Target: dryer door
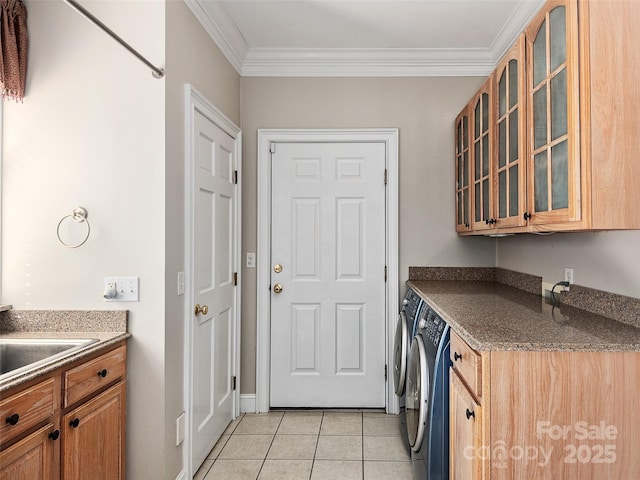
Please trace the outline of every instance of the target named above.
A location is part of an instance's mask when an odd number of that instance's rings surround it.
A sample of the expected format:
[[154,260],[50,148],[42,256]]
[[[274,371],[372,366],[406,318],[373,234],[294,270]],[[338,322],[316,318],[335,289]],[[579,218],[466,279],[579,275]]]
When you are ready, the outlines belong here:
[[395,334],[394,349],[394,380],[395,392],[397,396],[402,396],[405,391],[405,384],[406,372],[407,356],[409,344],[409,329],[405,312],[402,310],[399,315]]
[[429,415],[431,396],[431,382],[434,359],[429,359],[421,335],[416,335],[412,340],[407,369],[406,388],[406,412],[408,437],[410,446],[415,452],[419,451],[429,427]]

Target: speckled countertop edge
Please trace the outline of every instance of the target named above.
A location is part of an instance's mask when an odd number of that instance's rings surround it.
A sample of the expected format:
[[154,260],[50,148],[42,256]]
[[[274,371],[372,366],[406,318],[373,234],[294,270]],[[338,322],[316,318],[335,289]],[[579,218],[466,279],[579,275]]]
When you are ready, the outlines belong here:
[[[4,380],[0,380],[0,394],[7,390],[20,385],[58,368],[72,363],[102,349],[118,343],[131,337],[131,333],[123,332],[67,332],[63,333],[47,332],[45,337],[54,338],[97,338],[98,342],[93,343],[67,356],[54,360],[43,365],[35,366],[15,376]],[[0,338],[43,338],[42,332],[17,332],[19,333],[2,334]]]
[[127,332],[128,310],[91,311],[83,310],[9,310],[0,313],[0,338],[35,339],[47,338],[68,339],[89,338],[98,340],[70,354],[24,371],[17,375],[4,379],[0,379],[0,393],[85,357],[105,348],[130,338],[131,334]]
[[[540,341],[534,338],[527,338],[532,332],[535,338],[535,330],[526,330],[533,325],[529,322],[512,323],[511,312],[497,310],[494,305],[486,311],[475,309],[473,315],[452,315],[448,306],[459,304],[471,312],[473,304],[480,298],[459,293],[457,286],[467,285],[471,286],[471,282],[442,281],[418,281],[407,282],[451,327],[455,332],[473,348],[478,351],[506,350],[525,351],[597,351],[620,352],[640,352],[640,329],[614,320],[569,306],[563,306],[562,309],[578,320],[568,330],[579,338],[573,339],[570,334],[564,335],[561,320],[555,323],[547,322],[546,327],[558,329],[558,335],[552,340]],[[507,290],[516,300],[515,305],[518,309],[518,299],[530,305],[540,304],[539,312],[531,311],[532,321],[543,319],[548,320],[550,307],[544,305],[543,299],[530,294],[518,291],[512,287],[501,285],[500,289]],[[581,331],[580,319],[584,319],[585,325],[601,329],[599,333],[612,337],[606,340],[588,331],[586,327]],[[441,296],[442,301],[432,298],[437,296],[430,292],[431,287],[441,287],[446,292],[450,285],[452,291]],[[488,291],[495,286],[496,282],[481,282],[474,283],[481,286],[475,294],[481,295],[484,288]],[[562,318],[562,313],[557,309],[558,318]],[[528,313],[524,307],[521,312]]]

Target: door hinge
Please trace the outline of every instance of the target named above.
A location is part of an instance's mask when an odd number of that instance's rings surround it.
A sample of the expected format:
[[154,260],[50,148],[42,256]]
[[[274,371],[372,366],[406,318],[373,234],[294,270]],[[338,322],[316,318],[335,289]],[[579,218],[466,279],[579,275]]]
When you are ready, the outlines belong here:
[[388,376],[388,367],[389,366],[385,365],[384,370],[384,375],[385,381],[387,380]]
[[238,377],[234,376],[232,378],[232,390],[234,390],[235,391],[237,387],[237,378]]
[[385,266],[384,269],[384,281],[387,282],[387,266]]
[[234,170],[233,178],[234,184],[237,184],[238,182],[238,171],[236,170]]
[[389,170],[385,169],[384,174],[384,184],[387,185],[388,177],[388,171]]
[[275,154],[276,152],[276,145],[273,141],[271,144],[270,142],[270,150],[269,150],[271,154]]
[[233,277],[233,285],[236,286],[237,286],[238,279],[238,275],[237,272],[234,272]]

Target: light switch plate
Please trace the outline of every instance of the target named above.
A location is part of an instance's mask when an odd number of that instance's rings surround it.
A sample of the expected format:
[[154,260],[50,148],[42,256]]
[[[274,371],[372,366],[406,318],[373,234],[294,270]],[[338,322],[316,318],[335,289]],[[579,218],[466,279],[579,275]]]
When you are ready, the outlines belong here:
[[115,298],[104,300],[108,302],[139,302],[139,277],[105,277],[104,281],[105,291],[110,283],[115,283],[115,288],[117,293]]

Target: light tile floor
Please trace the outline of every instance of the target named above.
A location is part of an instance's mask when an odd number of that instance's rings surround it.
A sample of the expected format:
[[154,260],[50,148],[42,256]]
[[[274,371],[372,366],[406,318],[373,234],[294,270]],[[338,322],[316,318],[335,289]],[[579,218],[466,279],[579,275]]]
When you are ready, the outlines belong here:
[[401,436],[398,416],[381,413],[364,412],[306,411],[276,411],[265,414],[244,414],[230,424],[193,479],[200,480],[406,480],[413,479],[410,458]]

